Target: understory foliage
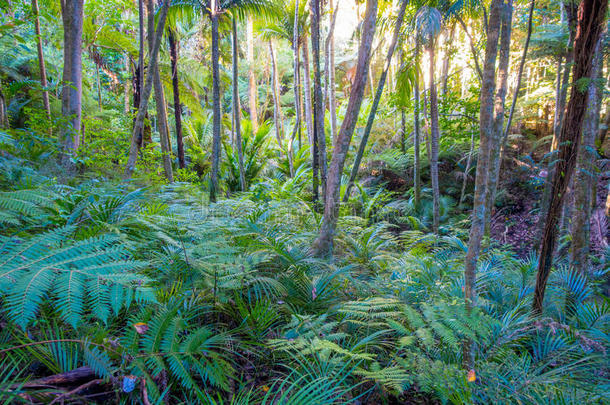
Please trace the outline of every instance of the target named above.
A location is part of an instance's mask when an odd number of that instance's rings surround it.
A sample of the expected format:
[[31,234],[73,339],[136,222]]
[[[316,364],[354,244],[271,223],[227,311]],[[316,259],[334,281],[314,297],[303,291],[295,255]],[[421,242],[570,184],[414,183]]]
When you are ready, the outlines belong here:
[[[188,183],[142,188],[98,180],[84,180],[67,186],[37,173],[27,161],[9,155],[0,158],[3,170],[0,198],[0,398],[7,403],[49,400],[43,388],[33,388],[26,379],[88,367],[117,403],[140,403],[143,391],[151,403],[279,404],[381,403],[411,401],[450,403],[601,403],[607,400],[610,339],[610,301],[599,292],[606,268],[585,276],[560,263],[549,280],[546,312],[534,318],[529,311],[535,280],[537,257],[518,258],[500,245],[488,243],[478,269],[478,303],[469,313],[463,305],[464,242],[456,236],[432,237],[408,201],[383,197],[377,190],[360,188],[361,200],[349,203],[351,214],[339,222],[336,256],[332,262],[315,258],[309,248],[319,226],[320,217],[302,197],[304,168],[289,179],[265,179],[237,197],[208,206],[199,187]],[[475,363],[474,371],[463,370],[463,341],[474,341]],[[408,231],[392,225],[397,219],[413,218]],[[445,223],[457,235],[463,234],[459,221]]]

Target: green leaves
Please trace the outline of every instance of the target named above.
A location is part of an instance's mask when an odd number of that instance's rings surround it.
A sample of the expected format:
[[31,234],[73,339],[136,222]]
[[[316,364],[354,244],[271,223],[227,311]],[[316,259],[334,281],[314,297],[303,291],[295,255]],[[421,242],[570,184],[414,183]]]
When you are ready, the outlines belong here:
[[3,238],[0,247],[0,295],[4,296],[7,313],[18,325],[24,328],[35,319],[43,302],[47,299],[66,322],[75,327],[82,322],[87,312],[91,311],[92,316],[107,322],[111,313],[117,314],[123,306],[128,306],[133,301],[153,301],[149,288],[144,287],[148,280],[135,272],[148,263],[130,259],[126,250],[118,244],[118,237],[107,235],[74,242],[70,240],[70,236],[75,230],[74,226],[55,229],[26,240],[14,238]]

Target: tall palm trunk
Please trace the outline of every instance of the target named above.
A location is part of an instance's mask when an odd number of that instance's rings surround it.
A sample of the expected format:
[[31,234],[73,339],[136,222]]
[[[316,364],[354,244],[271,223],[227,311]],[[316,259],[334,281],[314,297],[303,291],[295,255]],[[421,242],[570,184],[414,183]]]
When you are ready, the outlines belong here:
[[551,199],[546,217],[538,267],[537,278],[532,308],[535,313],[541,313],[546,286],[552,263],[552,258],[557,236],[557,223],[568,184],[572,175],[576,162],[582,130],[582,125],[585,117],[587,106],[588,90],[576,84],[591,78],[593,69],[592,64],[593,54],[591,50],[595,48],[605,23],[605,18],[608,6],[607,0],[583,0],[580,4],[578,12],[578,26],[573,49],[574,61],[571,92],[559,140],[559,155],[551,185]]
[[237,36],[237,25],[236,18],[232,17],[232,62],[233,78],[232,77],[233,118],[238,156],[238,164],[240,188],[243,192],[247,190],[243,157],[240,115],[240,105],[238,85],[239,73],[238,54],[239,52]]
[[313,108],[314,130],[314,137],[317,142],[317,156],[320,173],[320,182],[322,193],[322,200],[326,199],[325,198],[327,175],[326,146],[325,126],[324,121],[324,104],[322,88],[320,65],[320,22],[321,18],[320,5],[320,0],[310,0],[311,12],[311,36],[313,60],[314,86]]
[[[165,175],[169,182],[173,183],[173,174],[171,154],[171,149],[169,139],[169,132],[168,117],[166,107],[166,102],[157,61],[154,66],[149,66],[149,71],[153,76],[153,80],[155,100],[157,115],[158,128],[162,153],[162,159]],[[147,0],[148,11],[149,47],[149,53],[152,53],[152,49],[154,45],[154,37],[156,36],[154,20],[155,20],[154,4],[154,0]]]
[[69,121],[69,126],[63,133],[63,141],[64,153],[62,157],[62,164],[69,167],[73,165],[68,156],[78,149],[81,129],[82,97],[82,42],[84,11],[84,0],[61,0],[62,17],[64,29],[64,60],[62,98],[62,115]]
[[[589,87],[588,102],[583,128],[582,145],[579,149],[575,177],[573,184],[574,194],[574,207],[572,219],[572,236],[570,262],[572,267],[583,273],[587,270],[590,242],[590,222],[592,210],[593,189],[597,184],[595,165],[596,154],[595,149],[595,139],[598,133],[602,93],[598,87],[598,83],[594,83]],[[601,37],[595,49],[595,55],[593,61],[592,77],[596,79],[600,78],[602,57],[600,50]]]
[[47,80],[46,69],[43,51],[40,25],[38,0],[32,0],[32,10],[34,14],[35,29],[40,75],[40,81],[42,89],[42,95],[43,103],[48,119],[51,120],[51,114],[48,89],[46,89],[47,85]]
[[312,183],[313,191],[312,200],[315,205],[319,202],[319,173],[318,144],[314,129],[312,105],[311,90],[311,79],[309,53],[308,42],[308,36],[303,32],[302,39],[303,73],[303,89],[305,122],[307,131],[308,139],[311,147],[312,161]]
[[[500,28],[500,23],[503,0],[492,0],[490,7],[487,41],[483,66],[480,99],[480,141],[475,183],[474,200],[468,246],[465,262],[464,279],[464,289],[465,305],[469,312],[475,304],[476,293],[475,288],[477,263],[485,226],[485,207],[487,187],[487,177],[489,170],[489,161],[491,152],[493,133],[493,115],[495,84],[495,68]],[[472,369],[474,361],[472,357],[472,341],[466,341],[464,345],[464,364]]]
[[[414,199],[416,208],[419,208],[421,200],[421,170],[420,147],[421,140],[420,119],[420,112],[419,69],[416,68],[416,75],[414,83],[414,160]],[[419,66],[419,59],[420,45],[416,38],[415,43],[415,49],[414,62],[417,67]]]
[[253,67],[254,65],[254,44],[253,23],[251,17],[248,17],[246,23],[246,58],[248,65],[248,98],[250,114],[250,119],[252,126],[253,133],[257,133],[258,129],[257,96],[257,88],[256,79]]
[[[129,156],[124,175],[124,179],[130,179],[134,171],[139,149],[139,142],[143,131],[144,123],[149,101],[153,86],[153,81],[154,75],[150,73],[145,77],[147,78],[143,87],[139,103],[138,110],[134,124],[130,145]],[[157,28],[154,33],[153,45],[149,57],[149,72],[153,72],[156,68],[158,61],[158,54],[161,42],[164,27],[170,2],[164,2],[158,16]]]
[[182,109],[180,100],[178,70],[178,45],[175,30],[170,28],[168,36],[171,63],[172,81],[174,104],[174,113],[176,132],[176,142],[177,146],[179,167],[182,169],[186,168],[184,150],[182,126]]
[[210,202],[216,202],[217,198],[216,194],[219,189],[219,184],[218,180],[221,149],[221,116],[220,93],[220,83],[219,60],[220,56],[219,47],[219,10],[217,0],[212,0],[212,8],[210,12],[212,33],[212,77],[213,87],[212,91],[213,103],[213,131],[212,154],[212,160],[210,180]]
[[396,22],[392,39],[390,43],[386,57],[384,68],[380,77],[364,131],[351,172],[350,176],[342,202],[347,202],[359,169],[361,162],[372,128],[377,110],[379,104],[382,96],[388,72],[398,39],[408,1],[404,0],[400,3],[400,7]]
[[[293,85],[295,109],[295,123],[291,137],[290,144],[291,146],[298,134],[299,150],[302,146],[301,139],[301,124],[302,120],[301,115],[301,106],[300,101],[301,97],[300,86],[299,48],[299,42],[298,28],[299,4],[299,0],[296,0],[295,9],[293,34],[292,44],[293,56],[293,70],[294,74]],[[291,163],[290,168],[292,177],[294,174],[294,168]],[[292,151],[290,148],[289,152],[289,156],[292,160]]]
[[362,102],[367,79],[367,73],[369,66],[371,49],[376,26],[376,18],[378,5],[376,0],[367,0],[365,16],[362,25],[362,31],[358,55],[356,72],[347,107],[345,117],[342,123],[333,152],[328,174],[328,178],[322,226],[318,237],[314,244],[314,250],[318,256],[328,256],[332,254],[334,235],[339,213],[341,177],[347,154]]
[[438,101],[435,80],[435,46],[434,39],[430,39],[430,42],[427,47],[429,57],[430,107],[430,132],[431,136],[430,145],[430,170],[433,198],[433,232],[438,235],[439,231],[440,212],[440,195],[438,169],[438,146],[440,134],[439,132]]
[[508,75],[510,59],[510,51],[512,20],[513,11],[512,0],[508,0],[504,7],[502,14],[498,68],[498,81],[499,85],[497,90],[495,99],[493,133],[493,147],[490,158],[490,171],[487,181],[487,188],[485,214],[485,221],[486,233],[489,233],[492,211],[494,206],[501,162],[500,155],[501,144],[504,126],[505,102],[508,84]]

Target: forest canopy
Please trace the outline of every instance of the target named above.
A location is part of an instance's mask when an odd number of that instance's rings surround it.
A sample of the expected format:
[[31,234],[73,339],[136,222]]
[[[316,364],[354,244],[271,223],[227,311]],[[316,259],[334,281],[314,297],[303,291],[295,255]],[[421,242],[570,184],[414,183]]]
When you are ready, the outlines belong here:
[[607,0],[0,0],[0,402],[4,404],[447,404],[607,404],[610,397],[610,149],[610,17]]

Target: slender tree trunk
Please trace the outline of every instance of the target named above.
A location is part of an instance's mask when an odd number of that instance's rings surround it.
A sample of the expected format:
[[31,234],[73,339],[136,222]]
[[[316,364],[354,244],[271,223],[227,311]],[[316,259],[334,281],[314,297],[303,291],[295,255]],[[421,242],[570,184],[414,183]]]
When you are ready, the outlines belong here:
[[502,163],[506,144],[510,130],[515,109],[521,85],[523,73],[527,55],[532,32],[533,20],[533,15],[535,7],[535,0],[532,0],[530,5],[528,17],[528,25],[526,39],[524,44],[522,57],[519,66],[516,83],[514,90],[511,106],[503,136],[501,153],[500,158],[500,164]]
[[[293,52],[293,68],[294,74],[293,85],[295,109],[295,122],[291,137],[290,144],[291,146],[295,138],[298,134],[299,150],[302,146],[301,141],[301,108],[300,101],[301,97],[300,86],[299,48],[299,40],[298,29],[294,29],[293,32],[292,46]],[[295,8],[294,23],[293,27],[298,27],[299,7],[299,0],[296,0]],[[289,154],[290,176],[294,176],[294,166],[292,162],[292,150],[290,147]]]
[[96,62],[96,83],[97,89],[98,103],[98,107],[101,112],[102,109],[102,103],[101,86],[99,70],[99,66]]
[[233,117],[235,133],[235,143],[237,147],[238,157],[238,164],[240,187],[241,191],[246,191],[247,187],[245,173],[243,157],[242,142],[240,116],[240,108],[238,84],[239,74],[238,54],[239,50],[237,36],[237,25],[236,18],[232,17],[232,63],[233,77],[232,79]]
[[453,44],[455,33],[455,23],[453,23],[451,27],[449,35],[445,43],[445,47],[441,78],[442,76],[442,96],[445,97],[447,93],[450,62],[453,50]]
[[42,93],[43,104],[49,120],[51,120],[51,114],[48,89],[46,89],[47,85],[47,78],[46,69],[43,51],[40,25],[38,0],[32,0],[32,10],[34,14],[35,29],[37,46],[38,58],[40,74],[40,79],[41,87],[43,88]]
[[[414,83],[414,199],[416,208],[420,208],[421,198],[421,167],[420,146],[421,140],[420,117],[420,98],[419,83],[420,79],[419,74],[419,68],[416,69],[416,75]],[[414,62],[417,67],[419,66],[419,59],[420,45],[416,38],[415,43],[415,49]]]
[[169,30],[168,39],[169,43],[172,77],[172,81],[174,104],[174,113],[176,132],[176,142],[177,146],[179,167],[182,169],[186,168],[184,149],[182,127],[182,109],[180,99],[179,85],[178,68],[178,45],[175,31],[173,28]]
[[[593,206],[591,202],[593,198],[593,190],[597,183],[595,161],[596,157],[595,140],[598,133],[602,92],[596,81],[589,86],[588,103],[583,126],[582,145],[579,149],[575,177],[573,182],[574,204],[572,219],[572,236],[570,262],[572,267],[583,273],[588,269],[588,258],[590,250],[590,223]],[[602,60],[601,47],[601,36],[595,48],[595,55],[593,60],[592,77],[596,79],[601,78],[601,64]]]
[[505,105],[505,100],[507,92],[509,67],[510,61],[510,52],[512,21],[513,9],[512,0],[507,0],[502,13],[501,31],[498,67],[498,86],[495,98],[493,133],[493,144],[491,149],[490,162],[490,172],[488,176],[487,183],[486,203],[485,212],[485,223],[486,233],[489,234],[490,229],[491,217],[494,206],[499,175],[501,165],[500,154],[504,125]]
[[482,80],[483,73],[479,64],[479,58],[478,53],[475,46],[474,40],[469,32],[467,27],[465,23],[461,17],[458,14],[456,17],[469,41],[469,45],[472,53],[476,71],[479,79]]
[[546,217],[538,267],[537,278],[532,308],[535,313],[541,313],[546,286],[552,263],[552,257],[555,246],[557,234],[557,223],[566,191],[575,166],[582,132],[582,126],[587,108],[588,88],[573,84],[582,83],[582,79],[592,78],[593,66],[592,67],[593,52],[605,24],[605,20],[608,4],[607,0],[583,0],[580,4],[578,11],[578,24],[574,43],[573,58],[574,62],[571,92],[564,121],[562,125],[559,141],[559,155],[551,185],[551,199]]
[[125,64],[125,78],[124,93],[124,113],[126,116],[130,114],[130,97],[131,83],[127,79],[131,74],[131,65],[129,55],[125,54],[124,62]]
[[0,128],[8,128],[9,126],[7,110],[6,105],[6,99],[0,87]]
[[308,139],[312,149],[312,177],[313,193],[312,200],[314,205],[318,204],[319,198],[319,173],[318,144],[314,129],[312,105],[311,90],[311,80],[308,41],[307,35],[303,32],[302,39],[303,66],[304,70],[303,75],[303,83],[304,89],[303,93],[304,99],[304,107],[305,121],[308,137]]
[[[136,85],[134,91],[134,104],[135,108],[139,108],[139,107],[145,84],[144,77],[144,57],[145,47],[144,43],[145,39],[144,14],[145,13],[144,9],[143,0],[138,0],[139,38],[139,46],[138,65],[136,71],[137,76]],[[138,134],[138,150],[144,145],[144,127],[143,125]],[[136,118],[134,118],[134,123],[133,127],[135,128]]]
[[318,156],[317,154],[320,175],[320,184],[322,192],[322,200],[325,200],[327,176],[326,146],[324,102],[322,90],[320,63],[320,23],[321,19],[320,0],[310,0],[311,14],[311,34],[313,63],[314,83],[313,87],[314,91],[313,98],[313,112],[314,136],[317,141]]
[[328,42],[327,65],[328,89],[330,128],[330,138],[332,143],[334,144],[337,133],[336,99],[335,78],[335,51],[334,30],[336,22],[336,19],[339,7],[339,3],[337,0],[336,8],[333,7],[333,0],[329,0],[329,8],[332,12],[331,25],[327,41]]
[[469,151],[464,172],[464,176],[459,201],[459,205],[461,208],[465,197],[465,192],[468,181],[468,178],[472,162],[472,157],[474,153],[475,131],[472,131]]
[[279,76],[275,52],[271,39],[268,42],[272,72],[272,95],[274,106],[274,122],[277,141],[281,151],[283,154],[283,137],[284,139],[283,120],[280,101]]
[[220,162],[221,146],[221,115],[220,92],[220,83],[219,60],[220,56],[219,47],[219,12],[217,0],[212,0],[211,20],[212,30],[212,65],[213,97],[213,133],[212,160],[210,182],[210,202],[215,203],[217,200],[216,194],[219,189],[218,184],[218,179]]
[[61,0],[62,15],[64,30],[64,61],[62,99],[62,115],[69,121],[69,127],[62,133],[64,152],[62,156],[62,164],[67,167],[73,167],[69,155],[73,153],[78,149],[81,130],[82,92],[82,42],[84,11],[84,0]]
[[[166,107],[166,101],[157,61],[154,65],[149,67],[149,71],[153,76],[153,81],[158,128],[162,153],[162,159],[165,175],[169,182],[173,183],[173,174],[171,152],[171,146],[169,140],[169,130],[168,117]],[[155,28],[155,0],[148,0],[147,5],[148,9],[149,47],[149,53],[151,53],[154,45],[154,39],[156,35]]]
[[377,0],[367,0],[365,16],[362,25],[362,31],[358,55],[356,72],[347,107],[345,117],[342,123],[333,152],[329,170],[323,219],[319,235],[314,244],[314,250],[318,256],[328,256],[332,254],[333,240],[339,212],[341,177],[350,142],[355,128],[363,97],[367,79],[367,73],[369,66],[371,48],[375,31],[377,10]]
[[[124,175],[124,179],[131,179],[138,156],[140,138],[143,131],[144,123],[149,101],[153,86],[153,82],[154,74],[148,73],[141,95],[138,110],[135,121],[131,139],[129,156]],[[149,58],[149,72],[153,72],[156,68],[158,61],[158,54],[162,38],[162,35],[170,2],[164,2],[158,16],[157,28],[154,32],[154,39],[152,49]]]
[[256,79],[253,67],[254,65],[254,44],[253,23],[251,17],[248,17],[246,21],[246,57],[248,65],[248,96],[250,115],[253,133],[257,133],[258,129],[257,97],[257,88]]
[[396,22],[392,39],[386,57],[385,65],[379,80],[371,108],[368,116],[367,121],[352,169],[342,202],[347,202],[352,188],[360,167],[361,162],[372,128],[377,110],[379,104],[382,96],[388,72],[398,39],[408,1],[404,0],[400,2],[400,7]]
[[431,130],[430,151],[430,171],[433,196],[433,230],[435,234],[439,235],[440,207],[440,195],[439,184],[438,161],[438,146],[440,134],[439,131],[438,106],[438,101],[435,80],[435,48],[434,39],[430,39],[430,43],[428,46],[429,61],[430,101],[430,126]]
[[[487,187],[487,177],[489,170],[490,149],[492,145],[493,129],[493,116],[495,85],[495,69],[500,28],[501,15],[503,0],[492,0],[490,7],[487,41],[483,66],[480,99],[480,141],[475,182],[474,200],[468,246],[465,262],[464,281],[464,293],[466,309],[470,312],[475,304],[476,293],[475,288],[477,263],[485,227],[485,207]],[[472,368],[474,362],[471,341],[466,341],[464,347],[464,363],[468,368]]]

